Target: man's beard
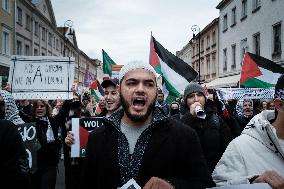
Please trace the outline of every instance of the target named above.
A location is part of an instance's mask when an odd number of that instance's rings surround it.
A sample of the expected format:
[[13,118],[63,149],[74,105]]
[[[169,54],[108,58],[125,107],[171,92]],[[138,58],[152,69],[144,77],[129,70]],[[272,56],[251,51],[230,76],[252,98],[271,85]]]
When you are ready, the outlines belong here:
[[130,113],[129,109],[131,105],[126,101],[122,94],[120,94],[121,104],[124,110],[124,111],[129,119],[135,122],[142,122],[146,121],[150,114],[152,113],[155,106],[156,98],[150,103],[146,112],[144,115],[134,115]]

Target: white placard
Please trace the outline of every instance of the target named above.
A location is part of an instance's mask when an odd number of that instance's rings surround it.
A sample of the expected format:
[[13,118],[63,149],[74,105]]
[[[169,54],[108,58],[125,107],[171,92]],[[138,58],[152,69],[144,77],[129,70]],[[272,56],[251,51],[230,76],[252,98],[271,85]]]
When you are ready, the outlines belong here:
[[131,179],[120,188],[121,189],[141,189],[141,188],[133,178]]
[[254,184],[248,184],[232,185],[218,187],[214,187],[210,189],[272,189],[268,184],[264,183],[258,183]]
[[63,57],[41,56],[12,56],[9,77],[9,82],[11,85],[11,93],[15,99],[47,99],[51,100],[56,99],[72,99],[73,95],[72,90],[72,86],[74,79],[74,64],[75,59],[72,57]]
[[79,156],[80,152],[80,147],[79,132],[79,118],[72,118],[72,131],[74,135],[74,143],[71,147],[71,157],[81,157]]

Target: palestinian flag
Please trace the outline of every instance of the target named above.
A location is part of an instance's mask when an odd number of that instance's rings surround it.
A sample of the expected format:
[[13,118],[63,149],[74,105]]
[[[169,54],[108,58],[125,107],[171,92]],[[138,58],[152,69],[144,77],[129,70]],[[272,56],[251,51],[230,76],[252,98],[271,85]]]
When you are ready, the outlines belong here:
[[100,84],[98,80],[96,80],[92,82],[90,86],[90,93],[93,97],[94,95],[97,103],[99,101],[99,97],[104,96],[104,92],[103,89]]
[[110,78],[112,75],[112,66],[115,65],[116,65],[116,64],[102,48],[103,64],[103,71],[104,75],[108,76]]
[[260,56],[250,53],[247,52],[244,57],[242,67],[241,73],[240,84],[242,87],[249,88],[269,88],[274,87],[277,81],[281,74],[284,74],[284,68],[277,64],[272,61]]
[[169,103],[173,101],[181,94],[182,94],[185,88],[190,82],[196,78],[197,72],[190,66],[182,60],[177,57],[171,53],[166,49],[158,42],[156,40],[153,36],[151,36],[150,49],[150,58],[149,63],[153,66],[157,73],[161,74],[163,85],[163,91],[167,102]]

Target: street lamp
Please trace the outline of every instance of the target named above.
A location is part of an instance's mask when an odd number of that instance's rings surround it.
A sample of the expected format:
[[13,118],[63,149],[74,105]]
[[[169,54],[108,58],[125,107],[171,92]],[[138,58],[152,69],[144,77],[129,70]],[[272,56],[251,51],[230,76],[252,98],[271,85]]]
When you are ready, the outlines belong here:
[[201,63],[200,54],[200,40],[201,38],[200,29],[197,25],[193,25],[191,28],[191,29],[193,33],[193,38],[194,40],[197,34],[198,36],[198,42],[199,40],[198,44],[199,48],[198,55],[198,60],[199,58],[198,63],[199,63],[198,68],[198,83],[201,84],[201,80],[200,69],[201,68],[200,61]]
[[70,27],[70,30],[68,34],[69,35],[73,35],[71,31],[71,27],[73,26],[73,21],[69,20],[68,20],[64,22],[64,48],[63,55],[65,58],[66,54],[66,44],[67,40],[66,33],[66,28],[67,26],[69,30]]
[[[66,54],[66,45],[68,38],[66,37],[66,28],[70,29],[69,30],[69,33],[67,35],[72,36],[70,35],[74,36],[74,32],[72,32],[73,21],[71,20],[66,20],[64,23],[64,28],[63,26],[64,30],[64,48],[63,55],[65,58]],[[78,53],[78,82],[79,80],[79,51]]]

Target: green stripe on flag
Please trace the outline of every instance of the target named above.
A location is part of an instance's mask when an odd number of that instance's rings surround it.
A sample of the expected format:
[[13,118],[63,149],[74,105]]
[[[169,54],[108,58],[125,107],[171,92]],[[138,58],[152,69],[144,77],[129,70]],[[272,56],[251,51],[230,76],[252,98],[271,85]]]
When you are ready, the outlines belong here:
[[167,103],[171,103],[176,100],[177,97],[179,97],[180,93],[174,88],[170,82],[165,79],[167,78],[162,77],[164,83],[169,93],[166,100]]
[[248,88],[253,88],[250,86],[254,86],[254,88],[270,88],[275,86],[274,84],[268,83],[258,79],[254,78],[249,78],[251,79],[248,79],[240,85],[243,87]]

